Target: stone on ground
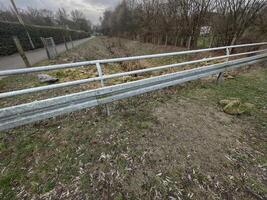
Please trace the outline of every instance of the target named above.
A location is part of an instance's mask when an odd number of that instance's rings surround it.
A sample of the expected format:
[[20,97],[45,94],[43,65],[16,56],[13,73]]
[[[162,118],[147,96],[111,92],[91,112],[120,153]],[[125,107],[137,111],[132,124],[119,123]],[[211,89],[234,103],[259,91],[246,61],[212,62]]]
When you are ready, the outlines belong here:
[[40,82],[43,83],[51,83],[49,84],[57,82],[59,79],[46,74],[38,74],[37,76]]

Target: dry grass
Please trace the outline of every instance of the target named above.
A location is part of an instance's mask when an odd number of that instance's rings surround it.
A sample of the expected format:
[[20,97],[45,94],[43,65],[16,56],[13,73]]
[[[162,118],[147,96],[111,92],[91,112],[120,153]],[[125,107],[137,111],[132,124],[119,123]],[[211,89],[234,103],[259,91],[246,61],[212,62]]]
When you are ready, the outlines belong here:
[[[267,124],[266,109],[267,95],[266,68],[254,67],[245,70],[240,73],[230,73],[234,77],[218,85],[214,84],[214,78],[207,79],[190,83],[112,103],[110,106],[112,115],[107,118],[102,112],[102,107],[89,109],[17,128],[9,131],[0,133],[0,199],[7,199],[166,199],[266,199],[266,157],[267,153],[266,144]],[[238,116],[226,115],[218,104],[219,99],[239,98],[243,101],[256,105],[251,112]],[[15,80],[18,86],[25,84],[25,77],[15,78],[8,78],[3,87],[6,91],[11,87]],[[71,89],[50,93],[41,93],[36,97],[39,99],[74,91],[82,88]],[[30,96],[1,102],[2,105],[15,104],[37,96]],[[85,46],[77,49],[79,55],[83,56],[81,48],[90,48]],[[77,71],[62,75],[66,79]],[[120,70],[115,65],[113,71]],[[135,42],[129,41],[130,47]],[[80,77],[73,74],[73,79]],[[66,55],[74,54],[75,50]]]

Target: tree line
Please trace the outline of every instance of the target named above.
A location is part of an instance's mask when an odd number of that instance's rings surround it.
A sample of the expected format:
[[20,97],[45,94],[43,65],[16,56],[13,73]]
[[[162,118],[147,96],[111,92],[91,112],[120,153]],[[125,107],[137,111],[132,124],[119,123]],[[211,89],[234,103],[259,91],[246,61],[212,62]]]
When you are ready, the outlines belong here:
[[208,38],[209,46],[226,45],[235,44],[246,38],[249,40],[260,40],[267,35],[266,25],[267,21],[267,5],[266,0],[124,0],[113,10],[106,10],[101,19],[101,31],[105,34],[111,36],[116,36],[158,44],[186,46],[192,48],[197,47],[201,38]]
[[[46,9],[40,9],[30,8],[30,7],[25,10],[19,10],[19,13],[25,23],[30,25],[31,24],[35,25],[48,26],[58,26],[62,27],[67,28],[89,32],[91,32],[92,26],[92,25],[89,19],[86,19],[85,14],[78,10],[73,10],[69,13],[63,8],[58,9],[56,13],[50,10]],[[8,9],[0,9],[0,20],[3,21],[13,22],[17,22],[18,20],[15,13],[12,8]]]

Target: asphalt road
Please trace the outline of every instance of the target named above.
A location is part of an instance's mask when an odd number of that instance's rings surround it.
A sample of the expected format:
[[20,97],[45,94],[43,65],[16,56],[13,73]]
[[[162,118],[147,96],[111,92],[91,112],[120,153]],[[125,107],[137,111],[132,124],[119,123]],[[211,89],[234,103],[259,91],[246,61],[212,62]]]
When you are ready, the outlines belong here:
[[[4,56],[0,57],[0,71],[2,70],[17,69],[21,68],[25,68],[25,65],[22,59],[18,53],[8,56]],[[25,52],[27,57],[28,57],[29,61],[32,65],[43,60],[48,59],[47,56],[46,52],[44,48],[40,48],[38,49]],[[73,41],[75,47],[91,39],[92,37],[91,38],[87,38]],[[62,53],[62,52],[66,51],[66,49],[64,44],[65,43],[61,44],[56,45],[56,46],[58,53]],[[67,44],[69,48],[72,48],[72,45],[69,41]]]

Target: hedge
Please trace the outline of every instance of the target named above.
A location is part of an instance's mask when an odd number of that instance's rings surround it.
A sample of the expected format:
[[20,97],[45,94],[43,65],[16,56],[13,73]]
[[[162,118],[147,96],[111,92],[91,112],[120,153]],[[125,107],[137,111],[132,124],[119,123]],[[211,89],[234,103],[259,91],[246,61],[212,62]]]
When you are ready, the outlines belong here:
[[[6,22],[0,21],[0,54],[1,56],[5,55],[9,55],[17,52],[17,50],[12,38],[12,36],[17,36],[19,39],[24,50],[30,50],[31,48],[25,29],[21,24],[12,22]],[[70,34],[73,40],[80,39],[84,38],[89,36],[89,33],[82,31],[71,30],[67,30],[62,28],[51,27],[45,26],[30,25],[26,25],[26,28],[31,36],[33,42],[36,48],[44,47],[40,39],[40,37],[53,37],[56,44],[63,43],[64,41],[64,35],[68,41]]]

